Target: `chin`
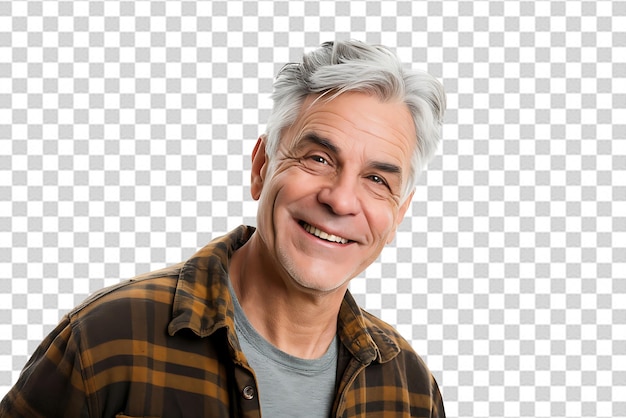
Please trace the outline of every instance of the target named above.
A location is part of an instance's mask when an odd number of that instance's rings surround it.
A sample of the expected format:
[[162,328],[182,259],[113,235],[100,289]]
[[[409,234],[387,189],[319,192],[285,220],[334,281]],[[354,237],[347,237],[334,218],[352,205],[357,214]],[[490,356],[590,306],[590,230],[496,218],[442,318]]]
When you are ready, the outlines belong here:
[[338,282],[330,283],[322,283],[315,281],[306,281],[296,277],[292,277],[294,281],[300,288],[313,294],[324,294],[331,293],[343,287],[343,285],[347,283],[348,280]]
[[296,286],[305,292],[317,294],[324,293],[331,293],[344,286],[350,281],[351,277],[345,276],[336,276],[336,271],[331,274],[327,269],[307,269],[304,271],[293,263],[292,259],[281,254],[280,259],[282,265],[288,275]]

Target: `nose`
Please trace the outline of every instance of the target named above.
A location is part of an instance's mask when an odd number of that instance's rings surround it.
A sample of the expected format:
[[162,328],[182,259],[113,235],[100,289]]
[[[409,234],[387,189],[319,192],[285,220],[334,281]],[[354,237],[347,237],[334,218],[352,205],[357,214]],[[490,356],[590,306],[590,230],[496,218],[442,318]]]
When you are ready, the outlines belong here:
[[328,207],[330,211],[337,215],[354,215],[358,213],[360,209],[360,201],[357,193],[358,185],[358,180],[345,175],[339,174],[320,190],[318,194],[318,201]]

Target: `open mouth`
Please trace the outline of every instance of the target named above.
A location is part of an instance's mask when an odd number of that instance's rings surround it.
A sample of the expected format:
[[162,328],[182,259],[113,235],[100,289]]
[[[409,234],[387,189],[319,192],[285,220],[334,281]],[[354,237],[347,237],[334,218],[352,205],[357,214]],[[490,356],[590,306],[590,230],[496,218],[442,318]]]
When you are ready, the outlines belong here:
[[305,230],[310,234],[315,236],[319,238],[330,242],[344,244],[351,242],[351,241],[345,238],[330,234],[315,227],[303,221],[298,222],[303,228]]

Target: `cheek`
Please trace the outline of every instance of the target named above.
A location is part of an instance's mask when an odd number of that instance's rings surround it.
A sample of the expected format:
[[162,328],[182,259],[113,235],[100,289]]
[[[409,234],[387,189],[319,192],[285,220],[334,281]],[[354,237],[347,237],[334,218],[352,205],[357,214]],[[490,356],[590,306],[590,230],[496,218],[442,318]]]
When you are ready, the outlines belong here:
[[277,197],[277,190],[273,181],[268,181],[264,183],[258,200],[257,215],[257,222],[260,229],[265,229],[269,230],[272,229],[271,224],[272,214],[275,206]]
[[394,232],[395,228],[397,213],[397,207],[390,208],[390,205],[385,202],[376,202],[366,205],[366,215],[371,232],[377,238],[384,242],[386,242],[388,236]]
[[287,200],[290,193],[290,186],[289,182],[284,182],[285,176],[286,173],[276,172],[268,180],[265,184],[259,199],[258,214],[262,221],[266,220],[271,221],[275,214],[275,210],[281,206]]

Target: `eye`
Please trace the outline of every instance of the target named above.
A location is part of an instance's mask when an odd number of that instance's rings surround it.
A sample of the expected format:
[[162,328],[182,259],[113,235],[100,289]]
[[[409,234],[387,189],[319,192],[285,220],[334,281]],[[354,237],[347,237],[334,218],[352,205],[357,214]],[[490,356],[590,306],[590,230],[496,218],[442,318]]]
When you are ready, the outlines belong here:
[[322,153],[311,153],[304,156],[300,159],[300,164],[301,162],[303,168],[309,171],[314,174],[321,174],[328,173],[336,168],[333,161],[329,156]]
[[328,160],[327,160],[323,157],[319,155],[313,155],[309,157],[312,160],[318,163],[319,163],[327,165],[329,164]]
[[385,180],[381,177],[377,175],[370,175],[369,178],[373,182],[377,184],[384,185],[386,186],[387,184]]

